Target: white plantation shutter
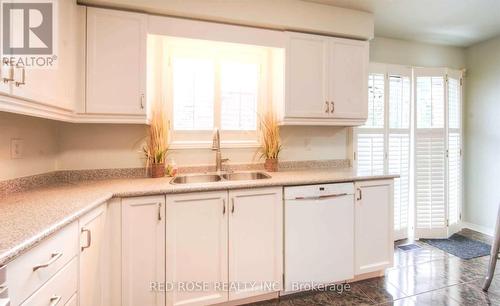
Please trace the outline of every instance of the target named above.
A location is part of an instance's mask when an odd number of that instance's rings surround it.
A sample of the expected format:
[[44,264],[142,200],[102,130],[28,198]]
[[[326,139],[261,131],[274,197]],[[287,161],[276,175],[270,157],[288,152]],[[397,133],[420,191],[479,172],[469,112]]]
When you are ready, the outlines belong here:
[[461,114],[461,73],[454,71],[448,71],[448,140],[447,138],[448,145],[447,164],[448,172],[448,215],[449,227],[448,235],[449,235],[459,230],[458,225],[460,221],[462,198],[462,157]]
[[411,90],[411,69],[400,67],[381,65],[371,65],[372,72],[368,78],[368,98],[368,119],[365,125],[355,129],[355,155],[357,172],[362,175],[375,175],[385,173],[399,174],[401,177],[395,180],[394,187],[394,236],[396,240],[406,238],[408,233],[409,188],[410,152],[410,124]]
[[357,167],[359,175],[379,175],[384,173],[384,133],[358,133],[357,136]]
[[394,174],[399,174],[400,178],[395,179],[394,186],[394,228],[396,240],[405,238],[407,233],[408,225],[409,195],[409,188],[410,140],[409,134],[389,134],[389,159],[388,161],[389,173]]
[[415,227],[415,233],[417,238],[423,238],[444,237],[446,234],[446,216],[445,193],[445,154],[444,131],[420,131],[416,133],[415,156],[415,214],[416,218]]
[[447,229],[446,179],[446,168],[445,153],[446,149],[445,136],[445,78],[443,69],[415,69],[415,94],[416,118],[415,141],[415,237],[420,238],[431,238],[446,237]]
[[372,175],[383,174],[385,170],[385,139],[384,120],[385,102],[385,77],[384,73],[370,73],[368,77],[368,103],[369,107],[368,114],[368,118],[364,126],[357,129],[356,138],[356,162],[358,173],[362,175]]
[[392,174],[399,174],[400,178],[395,179],[394,184],[394,233],[395,239],[400,239],[407,238],[408,227],[410,191],[409,187],[410,157],[410,118],[411,96],[411,70],[408,70],[388,75],[389,84],[388,115],[388,172]]
[[384,128],[385,89],[385,75],[382,73],[371,73],[368,77],[368,118],[364,126],[360,128]]

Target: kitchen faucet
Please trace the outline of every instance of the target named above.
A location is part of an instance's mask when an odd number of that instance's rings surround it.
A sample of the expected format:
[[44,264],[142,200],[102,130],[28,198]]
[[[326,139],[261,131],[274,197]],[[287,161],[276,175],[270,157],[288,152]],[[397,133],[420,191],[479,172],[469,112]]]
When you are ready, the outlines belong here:
[[222,158],[221,156],[220,145],[220,133],[218,128],[215,128],[213,133],[212,150],[212,151],[216,151],[215,159],[216,157],[215,164],[216,172],[218,173],[222,171],[222,163],[226,162],[230,159],[226,158]]

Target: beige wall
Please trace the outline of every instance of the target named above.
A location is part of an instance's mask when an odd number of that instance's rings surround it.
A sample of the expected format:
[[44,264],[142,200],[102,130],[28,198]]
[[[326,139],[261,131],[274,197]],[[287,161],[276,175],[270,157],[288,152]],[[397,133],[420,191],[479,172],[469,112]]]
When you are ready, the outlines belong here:
[[[49,120],[42,119],[0,112],[0,180],[4,180],[52,171],[56,169],[56,164],[58,147],[57,136],[57,123]],[[20,159],[11,159],[10,147],[12,138],[24,140],[24,158]]]
[[466,90],[466,100],[464,112],[464,131],[465,141],[464,162],[465,168],[464,217],[465,221],[471,223],[491,229],[494,227],[500,200],[499,176],[500,172],[500,64],[499,56],[500,52],[500,37],[475,45],[466,50],[467,62],[467,71],[465,80]]
[[[141,152],[141,145],[145,135],[145,126],[129,125],[75,124],[62,124],[59,135],[59,148],[58,169],[81,169],[104,168],[140,167],[144,164]],[[346,158],[347,129],[338,127],[284,127],[282,131],[283,149],[281,156],[281,160],[340,159]],[[178,165],[205,165],[214,163],[214,153],[209,149],[183,149],[171,151],[169,155]],[[258,162],[257,148],[240,148],[236,149],[222,149],[223,157],[229,158],[231,163],[241,163]]]
[[382,37],[377,37],[370,42],[370,61],[375,62],[396,64],[426,67],[445,67],[459,69],[464,68],[466,64],[465,55],[465,49],[461,48],[421,43]]

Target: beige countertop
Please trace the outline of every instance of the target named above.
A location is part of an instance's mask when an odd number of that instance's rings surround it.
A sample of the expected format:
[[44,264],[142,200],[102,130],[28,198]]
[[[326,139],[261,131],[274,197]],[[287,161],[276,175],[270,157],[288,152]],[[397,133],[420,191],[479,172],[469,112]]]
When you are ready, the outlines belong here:
[[272,178],[252,181],[225,181],[209,183],[200,183],[180,185],[170,185],[171,178],[152,179],[148,178],[89,181],[60,184],[48,187],[13,194],[4,198],[0,198],[0,265],[6,264],[27,250],[37,245],[40,241],[83,215],[97,206],[114,197],[124,197],[193,192],[277,186],[283,186],[330,183],[394,178],[398,175],[380,175],[374,176],[358,175],[351,169],[308,169],[310,170],[287,171],[271,173]]

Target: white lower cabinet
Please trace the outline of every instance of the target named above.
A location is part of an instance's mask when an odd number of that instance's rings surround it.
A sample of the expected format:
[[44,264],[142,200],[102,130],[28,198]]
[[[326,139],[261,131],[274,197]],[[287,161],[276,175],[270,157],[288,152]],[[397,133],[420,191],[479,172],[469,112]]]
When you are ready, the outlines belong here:
[[127,306],[143,305],[154,306],[165,305],[165,293],[155,289],[156,284],[164,284],[165,278],[165,196],[161,196],[155,196],[128,198],[122,199],[122,305]]
[[[216,284],[223,285],[227,280],[228,275],[227,256],[228,230],[227,232],[228,221],[227,192],[223,191],[214,192],[194,193],[175,195],[166,195],[166,213],[167,217],[166,228],[166,282],[177,287],[167,291],[167,305],[208,305],[227,301],[228,293],[223,287],[215,288]],[[178,286],[190,286],[196,284],[207,284],[210,288],[197,290],[184,290]]]
[[76,293],[77,289],[78,261],[77,257],[75,257],[53,277],[31,296],[21,304],[24,306],[39,305],[63,305],[70,300],[71,297]]
[[229,225],[229,283],[235,285],[230,287],[229,294],[229,300],[235,300],[263,294],[282,289],[283,267],[283,211],[282,188],[265,188],[261,189],[252,189],[229,191],[230,206]]
[[[167,305],[209,305],[263,294],[281,290],[282,268],[282,188],[263,188],[243,190],[195,193],[176,195],[167,195],[166,227],[167,237],[166,258],[167,284],[175,285],[174,290],[167,290]],[[200,290],[189,290],[188,286],[209,286]]]
[[104,282],[106,269],[105,264],[104,253],[103,240],[105,236],[106,222],[106,216],[107,204],[104,203],[80,219],[79,223],[80,229],[80,262],[79,285],[79,306],[95,306],[104,305],[103,300],[105,286]]
[[[7,285],[9,289],[9,296],[11,301],[11,305],[19,305],[38,290],[51,279],[73,259],[77,257],[78,253],[78,222],[73,222],[38,245],[13,261],[7,264]],[[74,282],[77,283],[77,274],[74,274]],[[76,260],[74,264],[79,264]]]
[[394,251],[393,246],[393,179],[389,180],[360,181],[355,183],[356,192],[355,209],[355,271],[356,275],[372,272],[380,271],[392,265]]

